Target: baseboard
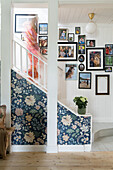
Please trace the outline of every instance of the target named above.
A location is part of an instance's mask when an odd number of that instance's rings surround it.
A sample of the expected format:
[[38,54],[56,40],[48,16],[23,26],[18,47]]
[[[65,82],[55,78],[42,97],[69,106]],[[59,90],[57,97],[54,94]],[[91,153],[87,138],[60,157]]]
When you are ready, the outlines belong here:
[[91,144],[87,145],[58,145],[58,151],[61,152],[90,152],[91,150]]
[[58,146],[47,146],[47,151],[46,149],[47,153],[58,153]]
[[46,145],[12,145],[11,148],[11,152],[46,152]]

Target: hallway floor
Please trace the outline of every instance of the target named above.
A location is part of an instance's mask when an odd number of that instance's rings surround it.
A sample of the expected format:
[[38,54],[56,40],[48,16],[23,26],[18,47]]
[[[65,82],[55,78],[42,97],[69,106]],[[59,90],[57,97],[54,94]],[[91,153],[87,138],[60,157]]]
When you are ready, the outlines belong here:
[[4,160],[0,159],[0,170],[113,170],[113,152],[89,152],[63,153],[54,154],[38,153],[34,153],[30,152],[32,153],[11,153],[11,154],[7,156],[6,160]]

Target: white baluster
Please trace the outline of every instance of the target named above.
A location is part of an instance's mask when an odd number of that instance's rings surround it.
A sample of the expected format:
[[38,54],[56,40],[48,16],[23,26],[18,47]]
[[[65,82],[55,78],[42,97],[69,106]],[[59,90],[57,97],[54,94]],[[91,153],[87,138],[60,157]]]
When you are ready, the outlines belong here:
[[28,77],[28,51],[26,49],[26,65],[27,75]]
[[45,69],[46,65],[44,63],[44,88],[46,88],[46,70],[45,72],[46,68]]
[[14,62],[13,63],[15,68],[16,66],[16,42],[14,40],[14,44],[13,42],[14,46],[13,45],[14,50],[13,57]]
[[34,57],[32,53],[32,77],[34,80]]
[[22,46],[20,46],[20,69],[22,72]]
[[38,58],[38,81],[40,85],[40,60]]

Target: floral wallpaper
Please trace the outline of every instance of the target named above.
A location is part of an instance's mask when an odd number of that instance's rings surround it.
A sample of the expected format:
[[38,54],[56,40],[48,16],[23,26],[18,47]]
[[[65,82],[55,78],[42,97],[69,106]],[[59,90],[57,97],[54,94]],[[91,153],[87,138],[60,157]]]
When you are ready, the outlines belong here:
[[47,98],[46,94],[35,86],[30,83],[23,78],[18,74],[12,70],[11,74],[11,118],[12,120],[11,125],[15,127],[15,131],[12,136],[12,144],[17,145],[45,145],[47,141],[47,129],[46,131],[47,125]]
[[91,124],[91,117],[77,116],[72,113],[60,104],[58,103],[58,134],[58,145],[79,145],[90,144],[90,140]]
[[[15,128],[15,130],[12,136],[12,144],[15,145],[46,145],[47,141],[47,95],[37,87],[28,82],[28,81],[12,70],[11,74],[11,115],[12,123],[11,123]],[[78,116],[75,115],[68,110],[60,104],[58,102],[58,145],[79,145],[90,144],[91,119],[90,117]]]

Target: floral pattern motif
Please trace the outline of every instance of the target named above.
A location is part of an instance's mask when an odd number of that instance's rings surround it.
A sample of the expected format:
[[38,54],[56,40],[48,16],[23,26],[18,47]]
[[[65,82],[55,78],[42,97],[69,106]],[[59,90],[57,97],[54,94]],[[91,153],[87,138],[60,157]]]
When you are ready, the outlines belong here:
[[65,107],[58,103],[58,128],[57,132],[58,136],[58,145],[79,145],[90,144],[90,140],[91,136],[90,137],[91,129],[91,117],[89,116],[77,116],[72,113],[67,109]]
[[[12,124],[15,128],[15,130],[12,136],[12,144],[15,145],[46,145],[47,141],[47,95],[37,87],[33,85],[27,81],[18,74],[12,70],[11,74],[11,102],[12,100],[11,107],[11,114]],[[72,113],[63,106],[62,105],[58,103],[58,127],[57,132],[58,136],[57,141],[58,145],[79,145],[90,144],[91,122],[91,117],[77,116]]]
[[47,126],[47,97],[45,93],[38,88],[33,85],[27,81],[18,74],[12,70],[11,74],[11,112],[12,126],[16,127],[15,128],[15,131],[12,136],[12,144],[17,145],[45,145],[47,141],[47,134],[46,130]]

